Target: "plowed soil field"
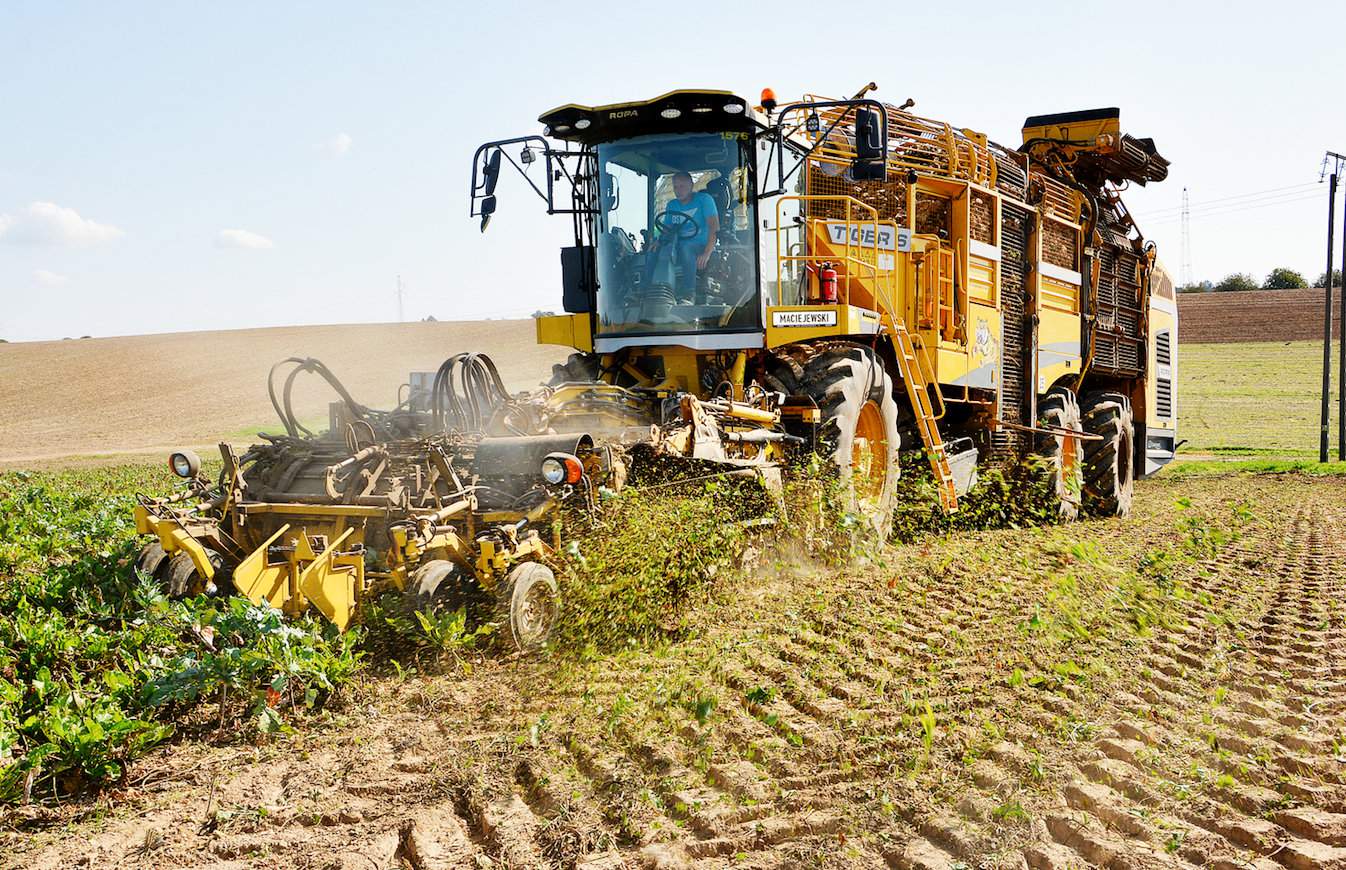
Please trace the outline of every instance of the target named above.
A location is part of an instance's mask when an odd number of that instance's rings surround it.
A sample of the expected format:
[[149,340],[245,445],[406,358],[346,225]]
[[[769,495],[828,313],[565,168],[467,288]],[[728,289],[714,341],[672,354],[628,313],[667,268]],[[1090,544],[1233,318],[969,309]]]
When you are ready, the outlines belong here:
[[1291,476],[1142,481],[1132,518],[1043,529],[968,533],[884,549],[864,563],[836,569],[764,548],[749,576],[699,616],[696,634],[673,644],[516,660],[476,658],[439,676],[372,677],[328,719],[262,745],[168,746],[135,763],[124,787],[97,801],[8,813],[0,864],[34,866],[405,868],[831,867],[1244,868],[1346,867],[1346,480]]
[[[1180,341],[1188,344],[1233,342],[1310,341],[1316,340],[1321,343],[1323,332],[1324,290],[1307,288],[1287,290],[1262,290],[1213,293],[1187,293],[1178,295]],[[1333,337],[1339,337],[1341,328],[1340,293],[1338,288],[1333,303]]]
[[[530,389],[550,375],[551,363],[563,361],[569,349],[536,345],[532,320],[311,326],[0,344],[0,466],[22,467],[60,458],[159,453],[183,447],[213,448],[221,439],[254,444],[257,429],[279,430],[267,393],[267,373],[273,364],[289,356],[319,358],[341,379],[357,401],[375,408],[393,408],[410,371],[434,371],[448,356],[465,351],[492,351],[510,390]],[[333,393],[316,375],[301,378],[295,393],[295,409],[302,421],[325,421]]]

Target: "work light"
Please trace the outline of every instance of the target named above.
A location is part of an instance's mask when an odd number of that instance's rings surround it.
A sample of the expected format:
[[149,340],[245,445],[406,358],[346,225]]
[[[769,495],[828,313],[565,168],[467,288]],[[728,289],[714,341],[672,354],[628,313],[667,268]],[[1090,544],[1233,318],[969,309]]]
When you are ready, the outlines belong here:
[[543,462],[541,468],[543,478],[549,484],[553,485],[560,484],[565,478],[566,472],[564,464],[560,459],[548,456]]
[[541,465],[541,471],[544,481],[551,485],[566,483],[574,484],[580,481],[584,472],[583,466],[579,459],[570,453],[551,453],[544,459]]
[[200,472],[200,457],[192,451],[182,450],[171,454],[169,458],[169,466],[174,474],[185,479],[192,479]]

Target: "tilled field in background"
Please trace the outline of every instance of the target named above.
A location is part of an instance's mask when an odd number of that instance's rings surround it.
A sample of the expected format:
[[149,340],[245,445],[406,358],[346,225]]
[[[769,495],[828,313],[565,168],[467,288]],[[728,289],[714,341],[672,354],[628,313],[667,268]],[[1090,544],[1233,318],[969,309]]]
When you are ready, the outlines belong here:
[[[1278,342],[1322,339],[1324,295],[1323,289],[1263,290],[1178,294],[1180,342],[1195,343],[1222,342]],[[1335,300],[1333,310],[1333,337],[1340,337],[1341,314]]]
[[451,675],[372,679],[330,722],[258,747],[166,747],[133,765],[125,786],[96,803],[9,813],[1,862],[19,866],[407,867],[765,867],[1301,868],[1346,866],[1346,485],[1341,479],[1242,477],[1141,483],[1132,519],[1044,529],[971,533],[888,549],[864,566],[832,569],[771,552],[723,605],[703,614],[701,632],[677,644],[520,661],[474,660]]
[[[531,389],[549,377],[552,363],[564,360],[568,349],[536,345],[533,320],[312,326],[0,344],[0,467],[75,456],[138,453],[217,444],[221,440],[255,443],[254,428],[280,429],[268,400],[266,378],[271,365],[288,356],[318,357],[343,381],[358,403],[390,410],[398,401],[397,390],[412,370],[433,371],[448,357],[461,351],[494,351],[504,379],[511,390]],[[333,392],[317,376],[305,376],[296,390],[296,411],[302,420],[325,420]]]

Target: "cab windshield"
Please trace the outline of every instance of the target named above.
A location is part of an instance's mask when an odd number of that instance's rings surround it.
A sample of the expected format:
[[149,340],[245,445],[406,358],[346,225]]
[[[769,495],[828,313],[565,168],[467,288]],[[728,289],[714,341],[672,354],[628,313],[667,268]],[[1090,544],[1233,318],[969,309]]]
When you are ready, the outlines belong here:
[[639,137],[598,145],[600,205],[597,221],[598,334],[608,335],[757,329],[761,320],[757,277],[751,143],[748,133],[688,133]]

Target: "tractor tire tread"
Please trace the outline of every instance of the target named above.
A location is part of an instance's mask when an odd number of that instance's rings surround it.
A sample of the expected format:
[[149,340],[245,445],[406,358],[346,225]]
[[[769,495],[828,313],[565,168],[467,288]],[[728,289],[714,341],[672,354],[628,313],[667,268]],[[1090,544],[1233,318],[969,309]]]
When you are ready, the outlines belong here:
[[1102,391],[1087,394],[1082,400],[1086,410],[1083,416],[1084,427],[1090,434],[1102,436],[1100,441],[1087,442],[1085,461],[1085,481],[1082,494],[1085,509],[1091,514],[1101,516],[1125,516],[1129,514],[1134,492],[1134,425],[1130,402],[1124,395],[1115,392]]

